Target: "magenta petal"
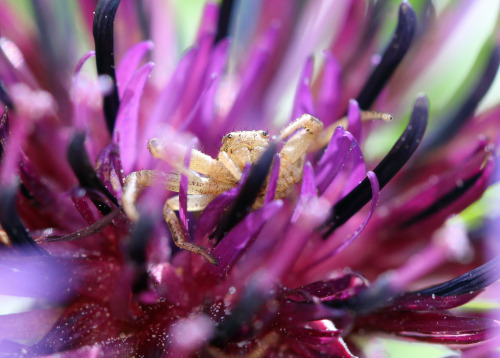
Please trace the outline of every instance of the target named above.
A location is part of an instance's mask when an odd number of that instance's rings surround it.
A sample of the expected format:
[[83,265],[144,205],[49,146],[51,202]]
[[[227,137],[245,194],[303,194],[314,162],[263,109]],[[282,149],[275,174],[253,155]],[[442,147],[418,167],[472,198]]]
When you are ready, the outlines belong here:
[[116,121],[116,126],[114,132],[114,141],[118,143],[124,172],[129,173],[133,170],[137,159],[138,135],[138,116],[140,101],[145,84],[154,66],[152,63],[148,63],[141,67],[130,81],[123,95]]
[[239,257],[257,235],[268,220],[280,210],[283,206],[283,201],[273,201],[259,209],[250,213],[247,217],[230,231],[217,246],[212,253],[214,257],[218,260],[219,264],[215,269],[219,275],[224,276],[232,267]]
[[129,83],[135,75],[136,70],[145,54],[149,51],[155,47],[152,41],[148,40],[137,44],[128,50],[124,55],[120,62],[117,66],[116,70],[116,74],[118,90],[120,99],[123,99],[124,94],[127,87]]
[[361,114],[359,106],[356,100],[352,99],[349,101],[348,114],[348,128],[349,132],[353,135],[355,139],[359,142],[361,141],[361,128],[362,130],[361,121]]
[[274,200],[278,182],[280,169],[280,158],[279,154],[276,154],[271,172],[268,183],[268,185],[265,198],[264,200],[264,204],[266,204]]

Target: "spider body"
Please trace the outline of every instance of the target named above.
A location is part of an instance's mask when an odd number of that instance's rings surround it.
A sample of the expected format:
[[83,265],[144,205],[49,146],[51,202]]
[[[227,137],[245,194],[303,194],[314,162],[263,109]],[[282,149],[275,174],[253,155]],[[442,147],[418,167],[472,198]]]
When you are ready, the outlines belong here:
[[[189,167],[192,171],[187,172],[189,183],[187,192],[188,196],[187,211],[202,211],[215,197],[228,190],[235,187],[241,179],[242,171],[246,165],[256,163],[269,145],[270,139],[267,131],[242,131],[229,133],[223,137],[217,160],[195,149],[191,149],[191,158]],[[306,114],[283,129],[277,139],[283,141],[288,138],[280,152],[280,169],[275,197],[280,198],[287,196],[293,186],[301,180],[304,161],[309,147],[317,139],[323,128],[322,122],[310,115]],[[166,189],[179,193],[181,172],[165,172],[154,170],[141,170],[130,174],[126,177],[122,200],[123,208],[130,219],[137,220],[139,216],[135,204],[140,191],[145,187],[153,185],[159,180],[164,183]],[[170,229],[175,244],[181,248],[200,254],[213,264],[217,262],[207,249],[187,241],[185,233],[174,211],[179,209],[179,196],[167,200],[163,212],[166,221]],[[166,143],[153,137],[148,144],[148,150],[156,158],[171,162],[171,156]],[[261,206],[267,184],[266,182],[253,207],[257,208]],[[175,159],[178,164],[183,162],[183,157]]]
[[[122,199],[122,205],[128,217],[135,221],[139,216],[135,203],[141,190],[158,182],[164,183],[165,189],[179,193],[181,173],[185,173],[189,179],[187,207],[187,211],[201,211],[217,196],[239,184],[244,166],[255,164],[271,143],[267,131],[258,131],[242,131],[229,133],[223,137],[220,151],[215,159],[195,149],[191,149],[191,156],[188,171],[179,164],[184,162],[183,155],[172,159],[172,149],[177,146],[176,152],[186,153],[187,149],[176,144],[166,143],[153,137],[148,143],[148,149],[153,156],[174,165],[179,170],[172,172],[165,172],[154,170],[142,170],[129,174],[125,181]],[[336,127],[342,124],[346,127],[347,121],[345,117],[323,131],[323,122],[308,114],[304,114],[283,129],[275,139],[284,143],[280,153],[280,168],[275,198],[279,199],[287,196],[296,184],[301,181],[306,154],[311,148],[318,149],[327,145]],[[164,206],[163,213],[175,244],[179,247],[200,254],[212,264],[217,264],[217,260],[205,248],[187,241],[187,236],[174,211],[179,210],[179,195],[167,200]],[[376,112],[361,111],[361,119],[391,119],[389,115]],[[267,179],[253,205],[253,209],[262,206],[267,184]]]

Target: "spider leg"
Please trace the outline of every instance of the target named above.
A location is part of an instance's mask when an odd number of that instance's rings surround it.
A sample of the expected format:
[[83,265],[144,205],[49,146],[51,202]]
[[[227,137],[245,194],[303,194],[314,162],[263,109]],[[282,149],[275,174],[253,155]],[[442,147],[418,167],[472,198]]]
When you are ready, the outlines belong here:
[[[148,143],[148,149],[154,158],[163,160],[172,165],[177,169],[181,169],[186,151],[186,147],[176,143],[166,143],[157,138],[153,138]],[[199,173],[208,175],[211,174],[217,164],[217,160],[195,149],[192,148],[189,168]]]
[[[214,195],[187,195],[187,211],[203,211],[206,207],[215,197]],[[179,197],[178,195],[168,199],[168,203],[170,208],[175,211],[179,211]]]
[[[335,130],[339,126],[341,126],[348,130],[348,120],[346,115],[340,119],[336,121],[325,129],[318,137],[316,141],[310,147],[309,151],[314,151],[319,150],[327,146]],[[392,116],[386,113],[375,111],[361,111],[361,121],[376,120],[381,120],[388,121],[392,120]]]
[[[136,202],[140,193],[145,187],[149,187],[157,183],[162,183],[167,190],[179,192],[181,175],[177,173],[170,173],[154,170],[142,170],[129,174],[126,178],[123,193],[121,200],[124,211],[131,220],[135,221],[140,217],[136,207]],[[189,173],[188,178],[189,182],[187,194],[209,194],[214,189],[209,179],[198,176],[193,173]]]
[[240,169],[228,155],[227,152],[221,151],[218,156],[218,158],[219,162],[223,164],[223,165],[231,174],[238,183],[241,179],[242,173]]
[[301,117],[282,130],[278,139],[284,139],[291,136],[296,131],[300,129],[306,130],[299,132],[288,140],[283,147],[280,153],[280,158],[291,164],[296,162],[303,157],[308,150],[310,146],[317,138],[323,129],[323,123],[316,118],[308,114],[303,114]]
[[[214,265],[218,265],[217,260],[209,253],[207,249],[203,247],[187,241],[186,239],[187,235],[184,229],[180,223],[178,218],[174,211],[175,207],[175,201],[170,199],[177,199],[177,205],[178,203],[178,198],[170,198],[165,204],[163,210],[163,214],[166,221],[169,227],[171,234],[172,238],[174,242],[179,248],[193,252],[199,254],[204,257],[207,261]],[[189,196],[188,198],[188,205],[189,203]],[[211,199],[214,197],[210,197],[210,201]],[[189,211],[189,205],[188,208]]]

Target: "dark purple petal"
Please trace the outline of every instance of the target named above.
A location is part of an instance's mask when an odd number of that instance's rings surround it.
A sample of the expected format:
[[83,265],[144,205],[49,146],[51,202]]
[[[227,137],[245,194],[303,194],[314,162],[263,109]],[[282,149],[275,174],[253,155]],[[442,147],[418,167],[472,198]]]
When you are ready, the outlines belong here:
[[[381,189],[391,180],[404,165],[419,146],[427,124],[428,110],[428,102],[425,96],[418,96],[414,105],[410,120],[405,130],[390,151],[382,160],[373,171],[378,179],[379,183]],[[371,198],[372,194],[369,179],[365,178],[360,184],[333,206],[330,216],[321,227],[326,230],[322,237],[327,237],[337,228],[343,224],[366,204]]]
[[229,32],[229,27],[231,23],[231,18],[234,11],[235,5],[235,0],[223,0],[221,6],[220,4],[220,8],[219,15],[217,25],[217,32],[214,40],[214,44],[219,42],[228,36]]
[[135,75],[131,79],[124,91],[119,110],[116,119],[116,125],[113,135],[114,141],[118,143],[120,150],[120,155],[124,171],[128,174],[133,170],[137,160],[139,108],[140,102],[146,82],[154,66],[152,63],[147,63],[139,69]]
[[109,132],[112,134],[114,129],[116,117],[118,113],[119,105],[119,100],[116,82],[114,52],[114,21],[117,10],[121,0],[99,0],[94,13],[93,32],[95,46],[97,73],[100,75],[106,75],[110,77],[112,81],[112,90],[104,96],[104,102],[103,104],[105,117]]
[[452,189],[436,199],[433,203],[415,215],[403,222],[401,226],[406,227],[413,225],[434,215],[441,212],[445,208],[449,206],[458,200],[473,187],[474,187],[480,178],[484,177],[485,170],[483,169],[469,178],[461,181],[461,185],[456,186]]
[[12,100],[5,89],[5,88],[2,81],[0,81],[0,102],[1,102],[10,109],[14,109],[14,104]]
[[14,247],[18,249],[23,255],[40,255],[45,256],[49,254],[44,250],[34,241],[18,215],[15,203],[16,187],[10,186],[11,187],[4,186],[0,191],[0,225],[6,233]]
[[102,151],[99,155],[96,162],[96,171],[99,178],[110,192],[117,198],[120,198],[122,194],[122,184],[124,181],[124,174],[122,168],[119,150],[117,144],[112,142],[105,148]]
[[348,273],[338,278],[322,281],[315,282],[288,292],[283,295],[283,299],[284,299],[296,302],[316,302],[317,299],[322,302],[327,301],[333,301],[344,300],[357,294],[361,288],[366,287],[366,281],[360,275],[353,273]]
[[356,98],[360,108],[365,109],[369,108],[382,90],[406,54],[412,42],[413,37],[417,24],[416,15],[409,2],[403,1],[399,8],[398,23],[392,38],[382,56],[381,60],[370,76],[360,93]]
[[2,158],[7,144],[7,139],[9,135],[9,121],[8,108],[4,106],[4,110],[2,115],[0,119],[0,158]]
[[437,125],[423,143],[423,148],[428,155],[432,150],[448,141],[456,135],[466,122],[474,113],[479,103],[490,88],[497,74],[500,63],[500,45],[495,46],[483,72],[475,86],[471,87],[471,91],[465,99],[461,101],[461,105],[445,117],[436,121]]
[[[103,193],[106,197],[109,200],[117,206],[118,206],[117,200],[108,190],[98,177],[89,159],[84,146],[85,137],[85,133],[76,133],[73,137],[67,151],[67,157],[71,167],[77,178],[81,187],[89,189],[94,189]],[[105,203],[97,200],[93,202],[99,210],[104,216],[110,212],[110,207]]]
[[381,331],[386,331],[396,333],[403,336],[431,342],[435,342],[451,344],[470,344],[480,342],[490,338],[500,333],[500,323],[494,320],[476,317],[463,317],[440,313],[428,312],[424,313],[408,312],[396,312],[385,311],[362,319],[357,322],[360,328]]
[[50,235],[37,238],[37,242],[42,243],[64,241],[70,241],[82,239],[95,234],[103,230],[106,226],[111,225],[113,221],[119,214],[121,210],[120,208],[116,208],[107,215],[87,226],[77,231],[70,234],[60,235]]
[[477,296],[482,291],[480,290],[457,295],[445,296],[440,296],[433,294],[422,294],[418,292],[411,292],[395,298],[388,308],[389,310],[394,309],[402,311],[419,311],[442,310],[446,310],[463,305]]
[[219,223],[213,234],[209,235],[211,239],[216,239],[217,243],[236,225],[248,214],[264,183],[272,163],[276,150],[276,143],[272,142],[255,165],[252,168],[247,179],[242,186],[237,196]]
[[411,293],[415,294],[443,296],[447,297],[450,296],[463,295],[475,291],[481,290],[488,286],[500,278],[500,257],[496,257],[483,265],[476,268],[458,277],[435,286],[414,292]]
[[116,68],[116,73],[117,83],[119,94],[120,99],[122,99],[125,91],[129,83],[134,76],[139,65],[142,59],[148,51],[154,48],[154,45],[152,41],[148,40],[137,44],[128,50],[124,55],[122,59]]

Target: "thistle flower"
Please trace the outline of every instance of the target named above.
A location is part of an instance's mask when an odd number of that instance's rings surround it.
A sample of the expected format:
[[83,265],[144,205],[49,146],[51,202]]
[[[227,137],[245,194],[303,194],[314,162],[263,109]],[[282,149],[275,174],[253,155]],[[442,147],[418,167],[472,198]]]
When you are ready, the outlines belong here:
[[[367,354],[369,338],[385,333],[409,342],[418,340],[467,348],[471,345],[497,337],[500,323],[483,312],[454,310],[472,300],[498,278],[499,259],[486,256],[481,232],[473,241],[463,220],[449,219],[479,199],[493,180],[495,171],[494,144],[498,135],[498,106],[476,115],[477,107],[489,89],[499,66],[500,54],[493,35],[487,39],[458,101],[430,111],[428,98],[409,87],[424,72],[438,45],[449,38],[448,27],[465,19],[470,2],[442,10],[438,18],[430,1],[420,8],[419,16],[408,2],[401,2],[393,35],[377,57],[376,36],[387,15],[388,2],[310,2],[267,1],[265,9],[260,2],[206,3],[194,43],[176,63],[173,23],[162,18],[171,2],[89,1],[60,4],[63,17],[57,17],[55,2],[33,2],[38,33],[12,25],[22,21],[14,3],[0,3],[2,20],[0,98],[5,106],[0,124],[2,156],[0,176],[1,293],[10,305],[0,317],[0,351],[7,356],[308,356],[352,356]],[[188,212],[191,147],[216,158],[220,135],[247,128],[274,133],[306,112],[324,123],[327,148],[312,142],[304,164],[297,169],[302,179],[278,199],[280,171],[290,163],[279,153],[284,143],[274,140],[254,165],[244,167],[237,185],[212,199],[201,213]],[[159,180],[137,197],[137,220],[131,221],[122,208],[126,175],[144,169],[178,174],[179,222],[190,241],[208,249],[219,265],[210,264],[202,256],[174,247],[161,211],[170,194]],[[377,131],[388,124],[363,119],[371,108],[393,114],[397,124],[410,112],[410,119],[383,157],[364,158]],[[73,32],[53,32],[60,18],[68,25],[78,6],[83,29],[93,27],[94,49],[77,60]],[[153,136],[166,143],[162,161],[152,158],[146,146]],[[482,354],[498,342],[493,340],[482,350],[466,350],[470,354]],[[434,127],[424,136],[428,120]],[[98,76],[92,75],[93,56]],[[290,142],[305,132],[300,128]],[[263,205],[253,205],[258,195]]]

